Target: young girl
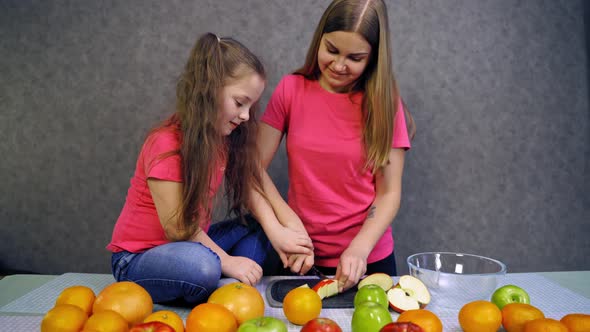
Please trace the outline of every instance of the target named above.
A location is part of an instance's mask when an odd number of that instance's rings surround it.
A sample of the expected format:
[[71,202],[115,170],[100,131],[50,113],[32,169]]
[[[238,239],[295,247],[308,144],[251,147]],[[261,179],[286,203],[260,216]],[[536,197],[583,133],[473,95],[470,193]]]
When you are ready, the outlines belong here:
[[[244,283],[252,285],[258,282],[263,272],[261,266],[270,247],[267,237],[258,224],[250,217],[242,217],[246,208],[250,207],[277,250],[290,254],[311,252],[311,242],[305,233],[292,232],[288,239],[281,239],[279,234],[288,234],[278,222],[266,200],[261,195],[261,175],[255,143],[257,129],[255,119],[259,99],[265,87],[265,74],[262,64],[245,46],[230,38],[219,38],[210,32],[200,38],[192,50],[184,71],[177,85],[176,113],[149,134],[140,152],[125,204],[113,231],[112,240],[107,247],[112,253],[112,270],[117,281],[130,280],[142,285],[156,302],[182,301],[196,303],[206,300],[211,292],[216,289],[221,276],[233,277]],[[210,225],[213,199],[224,177],[231,210],[239,216],[235,219]]]
[[396,85],[391,63],[390,39],[386,6],[382,0],[334,0],[325,11],[316,30],[303,67],[282,79],[271,98],[263,116],[258,140],[263,166],[267,166],[275,154],[282,138],[286,136],[289,172],[288,206],[276,197],[276,188],[265,178],[264,187],[282,224],[293,229],[306,230],[313,241],[315,255],[290,255],[289,262],[292,271],[306,273],[313,263],[325,274],[333,274],[340,282],[340,291],[353,287],[365,273],[383,272],[392,275],[396,274],[391,223],[399,210],[405,150],[409,149],[413,128],[411,117],[407,116],[411,134],[407,130],[405,113]]

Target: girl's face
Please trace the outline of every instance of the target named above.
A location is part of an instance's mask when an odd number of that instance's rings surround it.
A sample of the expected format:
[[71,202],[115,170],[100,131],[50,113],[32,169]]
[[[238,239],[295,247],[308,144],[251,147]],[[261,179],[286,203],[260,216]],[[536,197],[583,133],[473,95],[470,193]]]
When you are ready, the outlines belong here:
[[364,37],[356,32],[335,31],[323,34],[318,51],[318,64],[321,74],[319,81],[320,85],[325,89],[332,92],[345,92],[363,73],[368,64],[371,53],[371,47]]
[[221,89],[218,98],[220,105],[217,120],[217,128],[223,136],[227,136],[243,122],[248,121],[250,109],[255,102],[260,98],[265,86],[265,81],[257,73],[251,72],[238,79],[232,81]]

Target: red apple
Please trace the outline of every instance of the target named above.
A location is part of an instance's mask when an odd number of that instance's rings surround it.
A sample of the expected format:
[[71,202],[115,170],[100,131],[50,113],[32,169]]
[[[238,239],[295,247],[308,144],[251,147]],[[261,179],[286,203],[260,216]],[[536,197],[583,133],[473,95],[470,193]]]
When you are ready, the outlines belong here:
[[382,327],[379,332],[425,332],[421,327],[413,323],[409,322],[392,322]]
[[175,332],[174,328],[173,328],[169,325],[165,323],[157,321],[153,321],[151,322],[143,323],[134,325],[129,331],[130,332]]
[[320,299],[322,299],[333,296],[338,294],[338,284],[337,280],[331,279],[324,279],[320,281],[312,288],[312,289],[317,292],[320,297]]
[[359,289],[365,285],[370,284],[375,284],[379,286],[385,291],[387,291],[393,287],[394,283],[392,277],[387,274],[383,273],[373,273],[364,278],[360,281],[358,285],[358,289]]
[[314,319],[307,322],[302,328],[300,332],[342,332],[340,326],[334,321],[328,318],[319,317]]
[[422,281],[410,275],[405,275],[400,277],[398,284],[389,290],[387,291],[387,295],[390,307],[395,311],[399,313],[409,310],[424,308],[430,302],[431,298],[430,293]]

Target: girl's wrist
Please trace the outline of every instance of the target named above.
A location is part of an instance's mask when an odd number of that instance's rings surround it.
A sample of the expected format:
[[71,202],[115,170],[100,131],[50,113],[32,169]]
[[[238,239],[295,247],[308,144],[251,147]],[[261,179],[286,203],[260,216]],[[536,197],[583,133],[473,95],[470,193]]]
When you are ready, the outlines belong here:
[[347,249],[348,250],[353,251],[355,254],[365,258],[365,260],[367,259],[373,248],[366,245],[356,245],[353,240]]
[[221,268],[223,274],[228,274],[226,273],[228,265],[229,266],[231,266],[231,262],[230,264],[229,259],[231,256],[226,253],[223,255],[219,255]]
[[302,223],[299,220],[289,219],[282,222],[281,221],[282,226],[286,228],[293,229],[291,230],[303,231],[307,232],[305,228]]

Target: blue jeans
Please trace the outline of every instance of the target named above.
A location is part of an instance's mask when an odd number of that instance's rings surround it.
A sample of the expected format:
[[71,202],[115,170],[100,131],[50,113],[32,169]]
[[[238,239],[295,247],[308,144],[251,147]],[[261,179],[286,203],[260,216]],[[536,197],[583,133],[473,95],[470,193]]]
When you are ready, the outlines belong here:
[[[216,288],[222,275],[220,260],[217,254],[199,242],[182,241],[169,243],[152,248],[142,253],[120,252],[112,254],[112,271],[116,281],[134,281],[146,289],[155,303],[170,303],[174,302],[192,304],[204,302]],[[240,224],[239,219],[235,219],[212,224],[207,234],[218,245],[230,255],[248,257],[262,266],[268,253],[273,248],[259,224],[253,219],[249,217],[248,225]]]

